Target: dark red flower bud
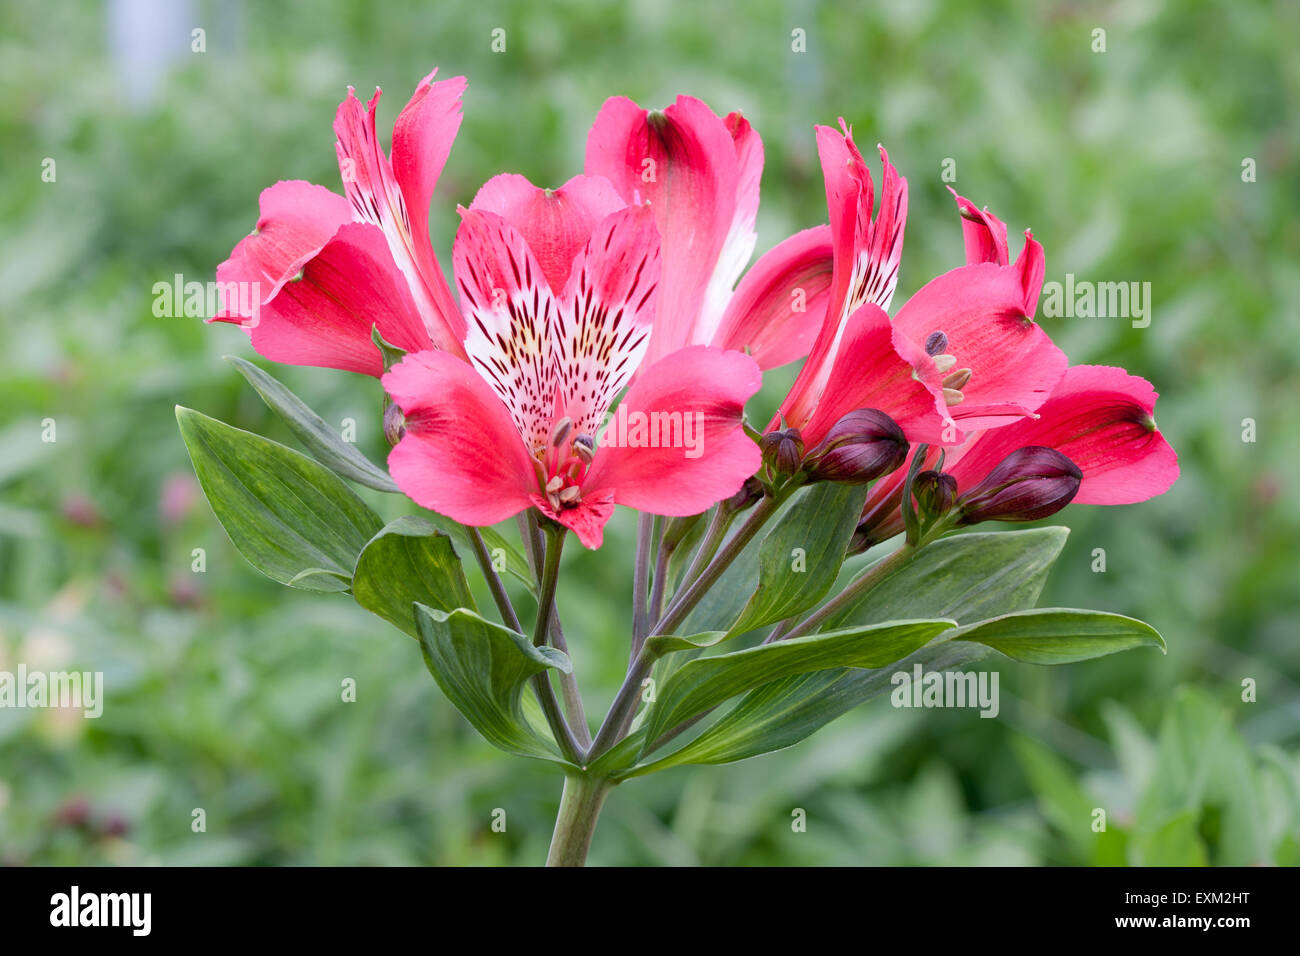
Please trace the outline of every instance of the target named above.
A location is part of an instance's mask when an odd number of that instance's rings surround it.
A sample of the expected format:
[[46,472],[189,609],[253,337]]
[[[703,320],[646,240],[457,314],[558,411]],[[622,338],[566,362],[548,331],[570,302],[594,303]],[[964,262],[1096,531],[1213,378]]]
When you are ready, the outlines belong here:
[[954,476],[929,469],[916,474],[913,484],[913,494],[920,508],[927,514],[933,517],[939,517],[948,513],[957,498],[957,482]]
[[858,409],[847,414],[831,427],[826,436],[810,455],[812,479],[851,483],[867,483],[900,467],[906,459],[909,445],[902,429],[887,414],[875,409]]
[[805,448],[800,431],[796,427],[771,432],[761,436],[760,445],[764,461],[775,474],[786,476],[795,474],[801,467]]
[[1069,458],[1058,451],[1044,446],[1026,446],[1009,454],[974,488],[962,496],[957,503],[963,512],[960,523],[968,525],[988,520],[1015,522],[1033,521],[1052,515],[1066,506],[1077,494],[1083,477],[1081,471]]

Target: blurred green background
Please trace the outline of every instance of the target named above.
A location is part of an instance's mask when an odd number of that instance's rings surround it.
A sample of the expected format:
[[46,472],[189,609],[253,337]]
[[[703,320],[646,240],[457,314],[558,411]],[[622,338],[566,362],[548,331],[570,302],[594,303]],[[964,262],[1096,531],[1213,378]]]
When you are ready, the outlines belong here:
[[[1006,220],[1014,238],[1030,226],[1047,250],[1047,280],[1150,281],[1155,306],[1148,329],[1121,319],[1042,319],[1074,363],[1121,364],[1157,384],[1159,425],[1181,455],[1182,479],[1168,496],[1135,507],[1066,509],[1072,535],[1041,603],[1132,613],[1163,631],[1170,654],[1138,651],[1064,668],[1002,667],[1002,716],[982,721],[974,711],[899,711],[876,699],[792,750],[721,768],[680,768],[621,786],[609,800],[590,860],[602,864],[1295,863],[1300,852],[1300,591],[1294,566],[1300,505],[1287,486],[1300,462],[1300,348],[1295,303],[1300,300],[1300,70],[1297,4],[1179,3],[785,3],[420,2],[110,3],[10,0],[0,13],[0,317],[0,666],[105,671],[105,716],[89,721],[62,711],[0,710],[0,863],[531,864],[543,860],[561,784],[551,772],[483,744],[436,689],[413,642],[342,597],[293,592],[257,575],[235,552],[199,495],[172,414],[176,402],[293,445],[288,432],[220,355],[253,355],[240,330],[152,314],[154,282],[205,280],[256,220],[258,191],[279,179],[302,178],[339,188],[330,122],[346,87],[382,88],[380,138],[428,69],[470,77],[463,127],[434,200],[432,235],[445,264],[459,204],[499,170],[555,186],[581,170],[585,133],[603,99],[618,93],[658,107],[684,91],[749,117],[767,146],[758,252],[826,215],[811,126],[845,116],[864,148],[880,140],[911,184],[911,207],[898,304],[928,278],[963,261],[959,222],[939,174],[955,158],[958,190]],[[591,712],[604,713],[625,666],[634,520],[622,513],[598,556],[569,548],[559,597]],[[333,424],[352,417],[363,450],[383,457],[377,384],[342,372],[271,368]],[[769,376],[769,401],[790,381],[789,369]],[[1107,809],[1107,834],[1091,831],[1092,807]],[[357,702],[340,702],[340,681],[357,680]],[[206,810],[206,833],[191,832],[193,808]],[[205,29],[206,52],[191,52],[192,28]],[[792,832],[793,809],[807,810],[807,832]],[[206,572],[191,571],[193,548],[206,549]],[[806,53],[792,52],[792,30],[806,30]],[[507,811],[506,832],[491,830],[494,808]],[[493,29],[505,29],[506,52],[491,51]],[[54,419],[57,441],[42,442],[43,420]],[[1257,700],[1241,700],[1245,678],[1257,682]],[[56,160],[57,180],[42,181],[44,159]],[[369,496],[390,517],[402,503]]]

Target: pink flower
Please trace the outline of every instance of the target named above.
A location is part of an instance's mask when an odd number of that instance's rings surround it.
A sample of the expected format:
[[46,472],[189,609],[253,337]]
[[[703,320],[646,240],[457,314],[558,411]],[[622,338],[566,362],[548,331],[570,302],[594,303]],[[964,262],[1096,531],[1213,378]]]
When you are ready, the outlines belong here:
[[[436,347],[462,356],[465,325],[428,239],[428,211],[432,194],[460,124],[464,77],[432,82],[436,70],[421,81],[395,123],[391,158],[379,145],[374,125],[379,90],[364,108],[351,89],[338,110],[334,125],[346,199],[303,180],[280,182],[261,193],[258,226],[216,270],[225,302],[213,320],[235,322],[248,329],[254,349],[273,361],[338,368],[377,376],[383,373],[382,359],[371,339],[372,324],[391,343],[411,352]],[[255,288],[257,297],[230,294],[231,290]]]
[[927,283],[890,320],[887,313],[896,287],[907,212],[907,185],[881,149],[883,176],[879,208],[873,219],[874,184],[860,153],[842,120],[841,131],[819,126],[817,133],[825,180],[834,256],[834,273],[825,320],[807,361],[780,411],[788,424],[820,429],[855,407],[876,407],[897,420],[911,440],[947,444],[960,441],[962,431],[991,427],[1034,413],[1063,374],[1067,358],[1032,320],[1043,275],[1042,247],[1027,235],[1025,248],[1015,266],[1008,263],[1005,226],[992,215],[978,213],[961,197],[969,262]]
[[624,426],[599,435],[607,411],[647,356],[660,278],[660,239],[649,207],[626,206],[605,179],[579,175],[557,190],[540,190],[519,175],[490,179],[463,215],[453,251],[454,272],[468,329],[465,345],[470,364],[440,350],[409,355],[382,378],[384,386],[405,414],[405,434],[388,458],[393,479],[415,502],[469,525],[491,525],[532,506],[573,530],[587,547],[597,548],[615,503],[663,515],[691,515],[734,493],[759,465],[759,450],[740,428],[744,402],[759,388],[760,374],[754,360],[740,353],[697,345],[641,370],[617,412]]
[[[1011,453],[1034,445],[1053,449],[1069,458],[1083,475],[1073,503],[1107,505],[1136,503],[1166,492],[1178,477],[1177,455],[1156,426],[1153,410],[1158,396],[1148,381],[1111,366],[1077,366],[1069,368],[1048,400],[1040,406],[1037,417],[974,433],[959,447],[946,450],[944,472],[956,479],[959,492],[968,492],[989,476]],[[873,488],[860,525],[874,542],[882,541],[903,530],[899,509],[905,468],[883,478]],[[931,448],[926,464],[932,466],[939,452]]]
[[627,204],[649,202],[663,240],[663,266],[658,308],[647,358],[649,364],[687,345],[705,344],[727,349],[748,349],[761,368],[772,368],[806,356],[821,324],[831,280],[830,230],[822,226],[796,234],[763,255],[736,287],[756,244],[755,224],[764,156],[760,137],[738,112],[720,118],[698,99],[681,96],[663,111],[647,111],[623,96],[606,100],[588,136],[585,172],[607,178]]

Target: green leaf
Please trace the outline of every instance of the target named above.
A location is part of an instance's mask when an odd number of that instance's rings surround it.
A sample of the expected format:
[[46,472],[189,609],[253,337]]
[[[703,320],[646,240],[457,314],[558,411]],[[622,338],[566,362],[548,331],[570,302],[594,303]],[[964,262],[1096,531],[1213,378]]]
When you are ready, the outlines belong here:
[[179,405],[176,410],[179,426],[200,483],[212,509],[237,549],[255,568],[280,583],[315,590],[339,590],[337,583],[351,580],[357,557],[383,523],[345,482],[321,464],[276,442],[231,426]]
[[616,775],[620,780],[683,764],[716,764],[736,761],[786,748],[799,742],[864,701],[892,689],[892,676],[900,670],[910,670],[916,662],[931,670],[954,669],[989,653],[980,645],[940,641],[926,646],[890,666],[874,669],[840,667],[796,675],[764,684],[746,695],[735,708],[678,751]]
[[947,617],[966,623],[985,619],[1014,610],[1033,607],[1069,533],[1065,527],[1047,527],[1011,532],[967,533],[940,539],[923,547],[912,560],[874,587],[865,597],[828,621],[827,628],[919,617]]
[[811,635],[687,662],[669,678],[652,708],[645,731],[650,743],[679,723],[754,688],[793,675],[841,667],[879,668],[894,662],[915,651],[943,631],[956,626],[951,620],[903,621]]
[[526,636],[486,620],[467,608],[444,612],[416,603],[414,611],[426,664],[442,691],[476,730],[490,743],[507,752],[566,764],[552,739],[542,736],[525,718],[521,699],[526,684],[535,675],[552,668],[568,674],[572,668],[567,655],[550,647],[536,648]]
[[1039,664],[1057,664],[1078,662],[1142,646],[1155,646],[1165,652],[1165,643],[1157,631],[1145,622],[1120,615],[1091,610],[1051,608],[1020,611],[957,628],[945,636],[947,640],[976,642],[989,647],[1016,661]]
[[[744,633],[794,615],[819,603],[833,585],[843,563],[845,551],[860,518],[869,486],[821,482],[799,492],[799,497],[764,537],[758,549],[758,585],[738,618],[729,629],[732,635]],[[801,564],[796,570],[796,553]]]
[[427,520],[418,516],[402,516],[383,528],[364,548],[357,562],[352,584],[354,596],[359,604],[414,637],[419,636],[412,610],[413,603],[420,602],[442,611],[451,611],[461,608],[476,609],[459,557],[449,538]]
[[647,652],[656,657],[661,657],[671,652],[697,650],[713,646],[727,636],[726,631],[713,631],[684,637],[673,635],[655,635],[646,640],[645,645]]
[[385,372],[391,369],[391,367],[401,361],[406,354],[405,350],[386,341],[379,331],[377,324],[372,324],[371,340],[381,352]]
[[400,494],[400,490],[385,471],[365,457],[353,444],[344,441],[336,431],[279,381],[252,363],[235,356],[225,357],[238,370],[272,410],[280,416],[313,457],[339,474],[362,485],[379,491]]

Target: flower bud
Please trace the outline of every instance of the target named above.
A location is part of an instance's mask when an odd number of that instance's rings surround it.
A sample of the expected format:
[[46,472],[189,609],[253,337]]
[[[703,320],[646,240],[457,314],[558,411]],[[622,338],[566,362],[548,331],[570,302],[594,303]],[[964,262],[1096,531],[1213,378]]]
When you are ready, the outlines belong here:
[[1026,446],[1009,454],[974,488],[957,501],[963,513],[959,523],[967,525],[989,520],[1016,522],[1032,521],[1052,515],[1066,506],[1077,494],[1083,477],[1079,468],[1067,457],[1058,451],[1044,446]]
[[771,432],[762,436],[759,442],[764,461],[775,474],[786,476],[795,474],[801,468],[805,448],[800,431],[796,427]]
[[913,484],[913,494],[920,508],[927,514],[933,517],[939,517],[951,510],[957,496],[957,482],[954,476],[930,469],[923,471],[916,475]]
[[847,414],[831,427],[824,439],[810,455],[812,479],[856,484],[869,482],[900,467],[906,459],[909,445],[902,430],[887,414],[875,409],[858,409]]
[[383,428],[385,436],[390,445],[395,446],[405,434],[404,416],[400,407],[395,404],[389,404],[385,409],[383,415]]

